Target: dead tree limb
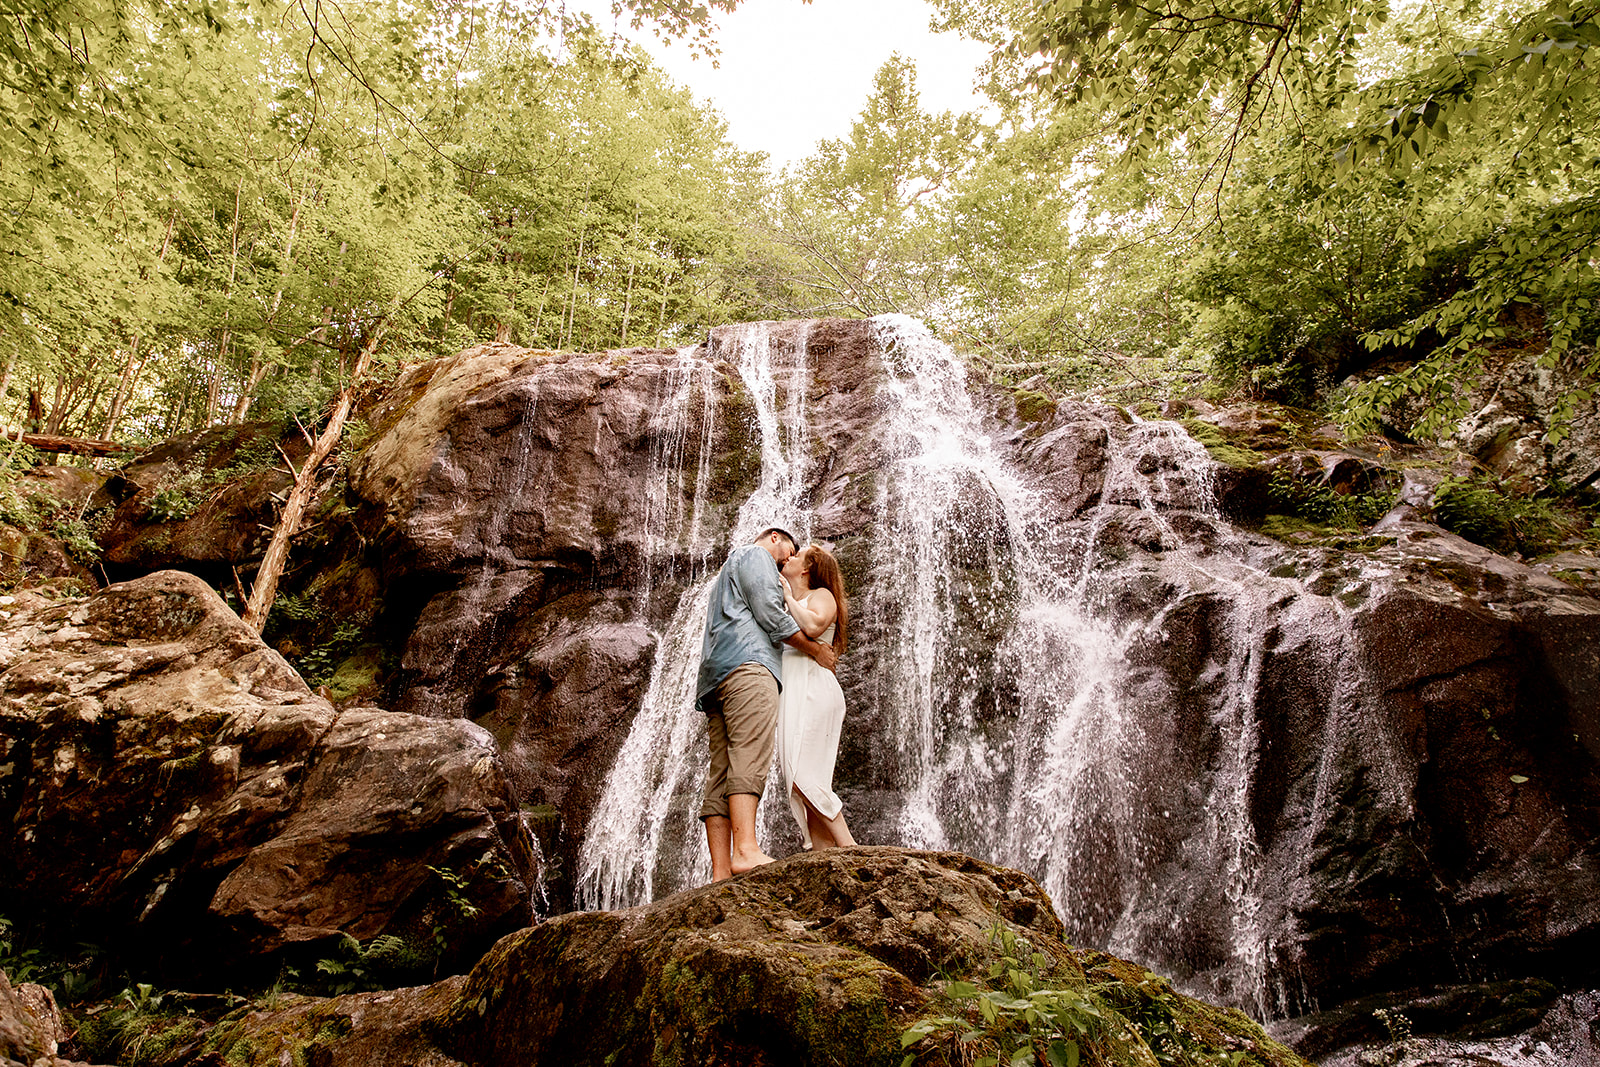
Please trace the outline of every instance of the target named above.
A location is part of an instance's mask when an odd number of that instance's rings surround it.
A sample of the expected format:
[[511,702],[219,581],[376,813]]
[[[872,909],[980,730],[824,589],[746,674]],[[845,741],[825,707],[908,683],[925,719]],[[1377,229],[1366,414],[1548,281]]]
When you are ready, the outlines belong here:
[[17,441],[43,452],[72,454],[99,457],[134,453],[138,451],[137,447],[108,440],[79,438],[50,434],[7,431],[0,430],[0,437],[10,441]]
[[349,379],[337,398],[327,423],[314,440],[311,452],[295,474],[295,481],[285,500],[283,509],[259,568],[242,619],[258,632],[262,631],[274,600],[279,579],[286,564],[292,539],[299,531],[306,510],[314,496],[319,470],[338,444],[351,410],[356,390],[369,368],[384,331],[384,322],[379,322],[365,340]]

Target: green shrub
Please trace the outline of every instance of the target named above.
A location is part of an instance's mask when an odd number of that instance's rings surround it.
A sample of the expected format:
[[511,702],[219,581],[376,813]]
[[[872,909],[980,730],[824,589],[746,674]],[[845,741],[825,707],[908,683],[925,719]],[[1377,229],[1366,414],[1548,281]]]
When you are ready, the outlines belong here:
[[1519,497],[1506,493],[1501,487],[1484,479],[1452,476],[1442,481],[1434,493],[1433,518],[1438,525],[1468,540],[1500,552],[1516,551],[1529,556],[1544,554],[1557,549],[1566,541],[1582,536],[1588,523],[1580,510],[1569,502],[1550,496]]
[[[981,1067],[1044,1065],[1051,1067],[1115,1067],[1156,1064],[1165,1067],[1238,1067],[1245,1053],[1213,1051],[1194,1039],[1178,1020],[1179,1002],[1167,981],[1149,972],[1137,986],[1115,981],[1091,981],[1073,963],[1053,961],[1008,928],[997,923],[994,932],[995,956],[982,983],[947,980],[943,988],[953,1012],[920,1020],[902,1032],[901,1047],[909,1049],[925,1042],[953,1044],[961,1051],[945,1059]],[[901,1067],[912,1067],[920,1054],[914,1050],[904,1057]]]
[[1268,495],[1281,514],[1296,517],[1333,528],[1349,530],[1366,528],[1383,516],[1394,505],[1395,493],[1377,489],[1362,493],[1342,493],[1316,479],[1292,470],[1286,464],[1274,470],[1267,486]]

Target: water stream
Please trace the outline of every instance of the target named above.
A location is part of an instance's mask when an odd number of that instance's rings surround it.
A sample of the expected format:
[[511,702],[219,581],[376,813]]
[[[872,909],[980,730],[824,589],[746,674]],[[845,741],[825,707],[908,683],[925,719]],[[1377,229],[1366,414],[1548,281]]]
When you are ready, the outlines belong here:
[[[1234,612],[1231,637],[1207,669],[1230,695],[1207,709],[1219,752],[1193,783],[1165,781],[1149,754],[1174,740],[1154,737],[1130,651],[1162,641],[1170,606],[1152,613],[1118,613],[1114,601],[1142,572],[1100,544],[1109,529],[1138,525],[1145,550],[1191,572],[1194,586],[1220,588],[1244,601],[1238,563],[1187,552],[1177,519],[1215,522],[1209,457],[1174,423],[1136,421],[1111,433],[1099,502],[1085,516],[1064,516],[1013,467],[973,406],[961,361],[914,320],[886,316],[873,322],[886,373],[878,399],[881,461],[865,588],[857,591],[858,640],[876,645],[872,675],[849,684],[853,720],[881,723],[866,777],[892,782],[875,843],[957,850],[1028,871],[1049,890],[1073,940],[1147,960],[1161,938],[1217,938],[1229,998],[1266,1015],[1281,997],[1269,990],[1270,942],[1260,918],[1260,853],[1246,809],[1256,741],[1252,705],[1264,636],[1248,610]],[[609,778],[580,855],[579,906],[611,909],[639,904],[706,880],[709,872],[696,811],[706,763],[702,718],[691,706],[710,575],[703,575],[687,592],[661,638],[647,695]],[[750,392],[761,449],[761,483],[741,509],[731,543],[746,541],[766,525],[803,515],[807,471],[806,344],[778,352],[763,323],[722,333],[721,348]],[[1153,871],[1188,857],[1193,874],[1183,892],[1152,895]],[[765,841],[781,834],[787,808],[769,795],[762,804]]]
[[[659,639],[647,691],[591,820],[579,859],[577,897],[580,908],[614,909],[636,905],[709,880],[709,860],[697,815],[708,762],[703,714],[693,707],[701,642],[714,571],[692,583]],[[792,345],[775,343],[768,322],[720,329],[715,337],[723,356],[737,368],[753,410],[762,459],[757,487],[739,510],[729,546],[747,542],[768,525],[781,524],[803,539],[810,533],[801,509],[810,436],[803,402],[809,379],[806,336],[803,332]],[[701,469],[696,489],[709,481],[709,470]],[[698,530],[698,507],[688,519],[691,529]],[[708,444],[699,451],[703,458],[712,452]]]

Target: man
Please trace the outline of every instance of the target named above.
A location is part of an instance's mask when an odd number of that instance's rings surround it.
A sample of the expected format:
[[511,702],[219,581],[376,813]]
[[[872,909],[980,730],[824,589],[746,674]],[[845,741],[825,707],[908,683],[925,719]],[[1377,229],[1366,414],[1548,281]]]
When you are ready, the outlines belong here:
[[705,827],[714,880],[722,880],[773,860],[756,843],[755,815],[772,755],[781,684],[780,645],[786,643],[816,659],[823,666],[832,671],[838,658],[831,647],[808,638],[785,608],[780,583],[780,568],[798,548],[794,537],[775,526],[762,532],[752,544],[735,549],[724,563],[710,595],[697,688],[697,707],[706,713],[712,760],[700,815]]

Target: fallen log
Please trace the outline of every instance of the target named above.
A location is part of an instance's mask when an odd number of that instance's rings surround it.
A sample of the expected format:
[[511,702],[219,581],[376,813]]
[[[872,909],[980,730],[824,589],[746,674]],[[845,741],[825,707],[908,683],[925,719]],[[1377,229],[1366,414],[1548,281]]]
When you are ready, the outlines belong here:
[[79,438],[26,432],[19,434],[13,431],[0,431],[0,437],[12,442],[19,441],[42,452],[61,453],[99,457],[134,453],[139,450],[134,446],[106,440]]

